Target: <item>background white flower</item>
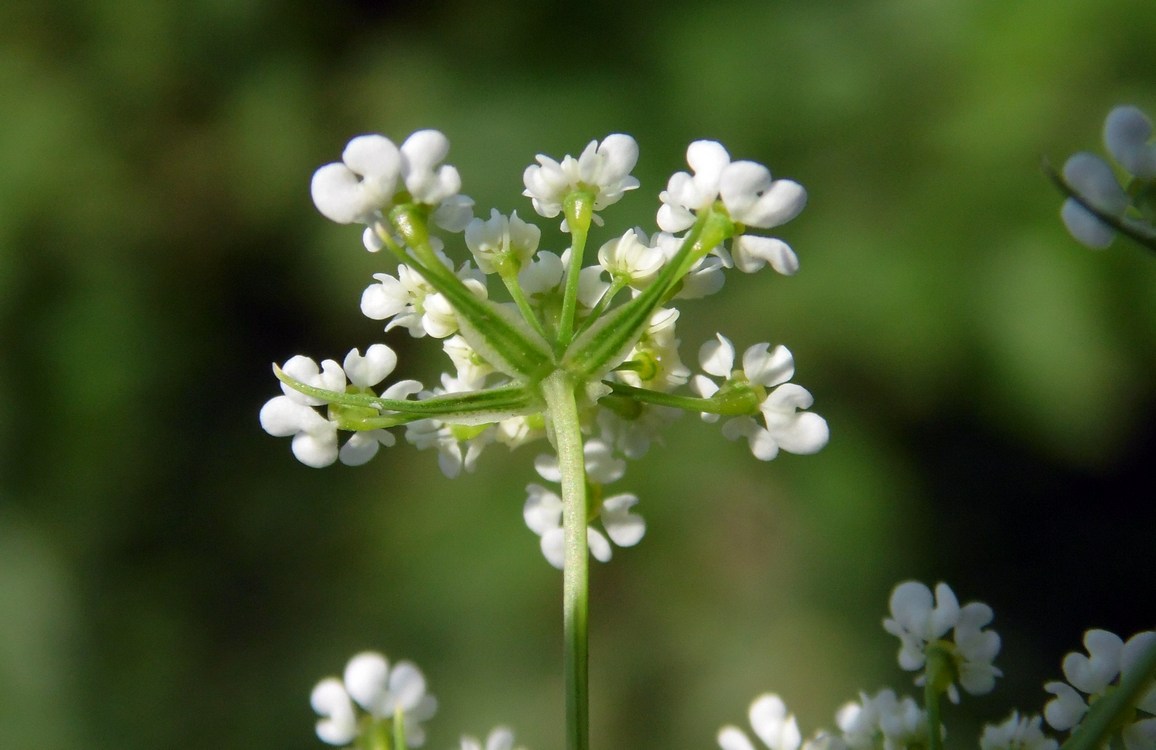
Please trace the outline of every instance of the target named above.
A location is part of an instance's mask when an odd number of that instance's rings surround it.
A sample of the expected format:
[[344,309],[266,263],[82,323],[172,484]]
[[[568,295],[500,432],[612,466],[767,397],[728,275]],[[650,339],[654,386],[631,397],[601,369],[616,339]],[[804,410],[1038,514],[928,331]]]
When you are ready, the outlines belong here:
[[[928,647],[934,643],[950,655],[955,678],[968,693],[978,695],[992,691],[995,677],[1002,674],[992,663],[1000,648],[998,633],[982,629],[991,622],[993,615],[991,608],[981,602],[971,602],[962,608],[950,587],[944,583],[937,584],[933,600],[931,589],[919,582],[907,581],[895,587],[890,599],[891,617],[883,621],[884,629],[901,640],[898,658],[900,667],[907,671],[919,671],[926,665]],[[954,682],[947,689],[948,698],[958,704],[959,694]],[[954,628],[954,642],[945,641],[945,635]],[[926,675],[921,673],[916,679],[917,686],[925,683]]]
[[[1112,632],[1093,628],[1085,633],[1084,644],[1088,655],[1074,652],[1067,654],[1063,661],[1063,670],[1067,683],[1055,681],[1044,684],[1044,690],[1056,696],[1045,705],[1044,716],[1050,726],[1061,731],[1072,730],[1082,722],[1090,703],[1106,694],[1122,676],[1128,674],[1139,657],[1150,648],[1156,646],[1156,631],[1144,631],[1133,636],[1126,642]],[[1152,750],[1156,743],[1156,682],[1139,698],[1136,718],[1121,731],[1127,750]],[[1081,693],[1088,696],[1087,701]]]
[[425,732],[420,723],[432,717],[437,709],[436,699],[426,693],[426,682],[421,672],[412,662],[400,661],[391,669],[387,659],[378,652],[367,651],[354,655],[347,664],[342,679],[330,677],[319,682],[311,694],[311,705],[321,717],[316,726],[318,737],[328,744],[340,746],[353,742],[357,737],[360,726],[354,704],[377,721],[389,721],[399,714],[403,720],[407,746],[418,747],[424,744]]
[[1152,143],[1153,129],[1151,120],[1139,109],[1133,106],[1119,106],[1112,109],[1106,118],[1104,128],[1104,139],[1106,148],[1111,155],[1127,172],[1136,177],[1148,180],[1156,178],[1156,143]]
[[985,725],[979,741],[980,750],[1057,750],[1059,743],[1043,733],[1041,728],[1042,718],[1038,716],[1021,716],[1014,710],[1009,718],[999,725]]
[[507,727],[497,727],[490,732],[484,744],[474,737],[464,735],[461,739],[461,750],[514,750],[514,732]]
[[[801,386],[787,382],[794,374],[793,356],[784,346],[777,346],[772,350],[768,344],[762,343],[748,347],[743,356],[742,372],[733,371],[735,350],[729,339],[716,333],[716,341],[709,341],[700,348],[699,359],[704,372],[737,383],[745,383],[765,389],[773,388],[757,407],[763,419],[762,426],[751,416],[734,417],[723,425],[723,435],[732,440],[745,436],[754,456],[765,461],[774,459],[781,450],[797,454],[809,454],[819,451],[829,441],[829,428],[824,418],[806,410],[814,403],[811,394]],[[721,388],[709,378],[699,375],[692,378],[692,387],[702,398],[710,398]],[[717,415],[703,413],[703,420],[717,421]]]
[[[785,704],[778,695],[770,693],[759,696],[753,701],[748,712],[749,721],[754,732],[769,750],[798,750],[802,742],[801,734],[794,716],[788,714]],[[721,750],[755,750],[755,746],[744,732],[736,727],[729,725],[720,730],[717,739]]]

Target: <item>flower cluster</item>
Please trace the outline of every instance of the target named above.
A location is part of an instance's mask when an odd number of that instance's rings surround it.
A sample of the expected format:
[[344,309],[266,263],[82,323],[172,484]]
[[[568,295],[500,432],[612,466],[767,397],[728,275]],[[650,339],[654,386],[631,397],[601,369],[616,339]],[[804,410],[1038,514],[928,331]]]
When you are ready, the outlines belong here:
[[[1145,631],[1133,636],[1126,642],[1109,631],[1094,629],[1086,632],[1084,640],[1087,655],[1076,652],[1067,654],[1062,662],[1063,672],[1067,682],[1052,681],[1045,684],[1044,689],[1055,697],[1045,706],[1044,715],[1049,725],[1059,731],[1075,730],[1082,722],[1092,703],[1116,689],[1135,667],[1141,656],[1156,648],[1156,631]],[[1156,680],[1150,680],[1140,692],[1135,713],[1127,718],[1118,729],[1127,750],[1153,750],[1156,746]]]
[[1110,245],[1119,231],[1151,247],[1156,247],[1156,228],[1152,225],[1156,217],[1156,145],[1153,141],[1153,125],[1149,118],[1135,106],[1119,106],[1110,111],[1105,121],[1103,133],[1105,147],[1115,162],[1126,174],[1125,183],[1121,184],[1111,166],[1099,156],[1081,151],[1067,159],[1062,171],[1062,187],[1071,195],[1062,205],[1061,216],[1070,233],[1081,243],[1094,249],[1103,249]]
[[[943,583],[936,585],[934,600],[930,589],[922,583],[909,581],[896,586],[890,600],[891,617],[883,621],[884,630],[900,638],[899,666],[907,671],[922,671],[916,679],[916,685],[923,685],[930,681],[939,690],[945,691],[952,703],[958,703],[960,698],[956,681],[971,695],[989,693],[994,687],[996,677],[1002,674],[992,663],[1000,648],[1000,639],[997,633],[982,629],[992,621],[993,614],[989,605],[973,602],[961,607],[950,587]],[[944,637],[953,630],[953,641],[948,641]]]
[[[835,714],[836,731],[821,730],[804,742],[796,721],[777,694],[760,695],[750,706],[749,719],[754,735],[772,750],[940,750],[946,735],[938,705],[943,694],[958,703],[959,694],[948,680],[957,681],[970,694],[990,692],[999,671],[990,664],[999,647],[999,636],[982,628],[992,620],[991,608],[976,602],[961,607],[951,588],[940,582],[933,592],[922,583],[907,581],[896,586],[890,600],[891,617],[884,620],[884,629],[900,638],[899,664],[905,671],[925,670],[917,681],[925,685],[924,704],[886,688],[843,705]],[[1101,723],[1095,744],[1076,743],[1082,747],[1119,747],[1121,741],[1126,750],[1156,750],[1156,631],[1141,632],[1126,641],[1105,630],[1088,630],[1084,639],[1087,654],[1069,653],[1062,662],[1066,682],[1047,682],[1043,689],[1054,697],[1044,706],[1043,715],[1012,712],[1002,723],[985,725],[979,740],[980,750],[1058,750],[1060,742],[1044,733],[1043,720],[1055,730],[1077,733],[1094,703],[1097,709],[1116,699],[1111,721]],[[717,741],[722,750],[756,750],[756,746],[744,731],[729,724],[720,730]],[[944,639],[954,629],[954,643]]]
[[[588,525],[587,530],[590,553],[597,561],[606,562],[612,558],[611,540],[620,547],[630,547],[640,542],[645,533],[645,521],[631,510],[638,502],[638,497],[627,492],[604,497],[602,487],[621,478],[625,470],[625,462],[613,456],[610,446],[600,440],[589,440],[584,447],[587,477],[593,491],[588,494],[588,522],[599,519],[605,531],[605,536],[594,526]],[[564,566],[563,502],[558,494],[538,484],[529,484],[527,488],[528,495],[523,512],[526,525],[541,538],[541,549],[548,563],[561,570]],[[535,460],[535,468],[543,479],[556,483],[562,481],[556,457],[550,454],[542,454]]]
[[[414,447],[434,450],[446,476],[473,471],[484,448],[497,443],[511,448],[552,436],[554,420],[544,389],[549,378],[563,378],[576,395],[578,425],[588,447],[589,521],[600,520],[605,532],[590,528],[591,551],[598,560],[610,558],[610,541],[625,547],[639,542],[646,526],[631,510],[638,498],[624,493],[602,497],[601,486],[622,476],[623,459],[641,457],[675,415],[690,412],[712,421],[724,416],[723,435],[746,439],[755,458],[770,460],[781,451],[806,454],[820,450],[829,438],[826,420],[810,411],[812,394],[792,381],[795,361],[787,349],[763,343],[748,348],[736,370],[734,347],[721,333],[699,351],[703,374],[693,376],[680,355],[678,301],[716,293],[723,286],[725,268],[751,273],[767,265],[786,275],[798,271],[798,257],[784,241],[747,232],[781,226],[803,210],[807,193],[796,181],[772,179],[769,169],[751,161],[734,161],[716,141],[695,141],[686,152],[691,172],[674,173],[659,198],[656,233],[634,228],[604,238],[589,266],[585,261],[588,230],[604,224],[600,214],[640,185],[631,173],[639,157],[635,139],[619,133],[589,143],[578,157],[539,157],[523,172],[524,192],[538,216],[560,217],[571,242],[559,252],[541,248],[542,231],[517,214],[491,210],[488,218],[475,217],[457,169],[445,163],[450,143],[441,132],[423,129],[397,146],[383,135],[361,135],[349,142],[340,161],[319,168],[312,179],[312,195],[319,212],[338,223],[364,224],[364,246],[396,257],[396,267],[379,272],[361,295],[361,312],[384,327],[439,341],[449,364],[429,389],[416,380],[386,381],[399,363],[385,343],[350,352],[343,364],[297,355],[275,369],[284,391],[261,409],[261,424],[271,435],[292,437],[293,455],[308,466],[366,463],[381,447],[395,445],[400,430]],[[561,568],[561,497],[534,483],[524,510],[527,523],[540,537],[546,558]],[[465,252],[453,258],[446,242],[459,231]],[[613,478],[597,476],[601,464],[615,467]]]
[[[769,750],[883,750],[910,750],[926,747],[929,728],[927,713],[910,697],[899,698],[889,689],[883,689],[873,697],[862,694],[858,702],[848,702],[837,711],[835,719],[839,732],[821,730],[804,741],[794,716],[789,714],[779,695],[769,693],[756,698],[749,708],[749,719],[753,732]],[[722,750],[757,750],[746,734],[735,726],[723,726],[718,735],[718,744]]]
[[391,667],[384,656],[376,652],[361,652],[349,660],[341,678],[329,677],[322,680],[312,690],[311,701],[314,711],[321,716],[316,725],[317,736],[326,744],[345,747],[364,736],[380,740],[366,746],[389,748],[392,744],[396,750],[424,745],[425,733],[420,723],[432,717],[437,709],[436,698],[427,694],[424,676],[414,664],[406,661],[399,662]]

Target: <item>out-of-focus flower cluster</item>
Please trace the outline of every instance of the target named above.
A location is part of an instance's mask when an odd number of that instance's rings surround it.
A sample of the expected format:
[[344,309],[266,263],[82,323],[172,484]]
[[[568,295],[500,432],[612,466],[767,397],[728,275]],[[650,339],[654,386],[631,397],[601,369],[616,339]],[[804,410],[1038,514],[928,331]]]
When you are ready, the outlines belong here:
[[1062,219],[1071,234],[1081,243],[1094,249],[1103,249],[1111,244],[1120,230],[1147,245],[1156,241],[1156,149],[1153,139],[1153,125],[1147,115],[1135,106],[1119,106],[1110,111],[1105,121],[1103,135],[1106,150],[1124,174],[1123,185],[1110,164],[1096,154],[1080,152],[1068,158],[1062,170],[1063,182],[1074,195],[1065,201],[1061,210]]
[[[989,606],[975,602],[962,606],[948,585],[939,583],[934,592],[921,582],[907,581],[894,588],[890,603],[891,617],[884,619],[884,628],[901,640],[898,662],[903,670],[921,672],[916,682],[924,686],[923,703],[886,688],[843,705],[835,715],[836,731],[820,730],[804,741],[795,719],[778,695],[770,693],[757,697],[748,710],[752,733],[770,750],[926,750],[941,747],[946,731],[939,711],[939,698],[945,695],[955,703],[959,698],[956,682],[970,695],[990,692],[1000,671],[991,664],[1001,643],[997,634],[985,628],[993,617]],[[978,743],[981,750],[1058,750],[1059,742],[1044,731],[1044,719],[1053,730],[1077,732],[1091,705],[1121,687],[1121,681],[1143,665],[1148,671],[1147,683],[1141,684],[1134,703],[1122,707],[1102,744],[1134,750],[1156,750],[1156,651],[1156,632],[1144,631],[1126,641],[1105,630],[1088,630],[1084,640],[1087,654],[1069,653],[1062,662],[1066,682],[1047,682],[1043,689],[1053,696],[1040,714],[1026,715],[1014,710],[1002,723],[985,725]],[[729,724],[720,730],[717,741],[722,750],[756,750],[756,745],[744,730]]]

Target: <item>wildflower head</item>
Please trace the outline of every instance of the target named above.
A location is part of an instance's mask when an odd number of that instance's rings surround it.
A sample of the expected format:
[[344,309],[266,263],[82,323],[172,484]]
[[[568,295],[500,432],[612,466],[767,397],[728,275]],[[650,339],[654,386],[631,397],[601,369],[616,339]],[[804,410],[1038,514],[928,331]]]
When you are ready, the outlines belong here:
[[1086,246],[1096,249],[1107,248],[1120,232],[1144,245],[1156,249],[1156,167],[1156,147],[1151,120],[1135,106],[1118,106],[1107,114],[1103,130],[1104,146],[1114,162],[1125,174],[1123,185],[1107,161],[1092,153],[1080,152],[1070,157],[1063,166],[1062,177],[1051,173],[1053,179],[1068,196],[1061,209],[1062,220],[1073,237]]
[[[957,683],[972,695],[984,694],[993,690],[995,678],[1002,673],[992,663],[1000,648],[1000,638],[996,632],[982,629],[991,622],[993,615],[991,608],[981,602],[973,602],[961,607],[950,587],[943,583],[937,584],[934,596],[929,588],[920,582],[909,581],[896,586],[890,600],[891,617],[883,620],[884,629],[901,640],[898,658],[900,667],[907,671],[920,671],[915,683],[922,686],[929,681],[938,691],[946,693],[952,702],[959,703]],[[948,641],[947,636],[952,630],[953,638]]]
[[[1110,693],[1136,666],[1141,657],[1156,647],[1156,631],[1141,632],[1124,641],[1118,636],[1106,630],[1094,629],[1085,632],[1084,643],[1086,654],[1075,652],[1066,655],[1062,665],[1066,682],[1054,681],[1045,684],[1044,690],[1054,696],[1044,707],[1044,718],[1051,727],[1060,731],[1075,730],[1082,722],[1091,704]],[[1122,717],[1115,728],[1120,734],[1127,750],[1150,750],[1156,746],[1156,679],[1142,690],[1134,711]]]
[[384,656],[376,652],[361,652],[349,660],[341,678],[329,677],[320,681],[311,692],[311,704],[320,717],[316,726],[317,736],[325,743],[337,746],[347,746],[362,738],[383,736],[400,740],[394,746],[399,750],[406,747],[419,747],[424,744],[425,734],[421,722],[428,720],[436,711],[436,699],[426,693],[425,679],[420,670],[410,662],[403,661],[391,666]]

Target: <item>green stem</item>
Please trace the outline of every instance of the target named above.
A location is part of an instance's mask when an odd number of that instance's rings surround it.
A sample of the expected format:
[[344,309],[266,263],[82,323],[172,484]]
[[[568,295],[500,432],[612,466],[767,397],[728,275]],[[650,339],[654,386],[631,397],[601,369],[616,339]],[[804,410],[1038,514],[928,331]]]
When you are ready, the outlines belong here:
[[585,192],[577,191],[567,196],[564,202],[564,210],[572,240],[562,309],[558,329],[558,351],[563,351],[573,338],[576,313],[579,280],[589,228],[593,217],[593,208],[594,196]]
[[552,422],[554,446],[557,452],[561,477],[565,542],[563,605],[564,627],[564,679],[566,694],[566,750],[589,750],[588,691],[588,561],[585,463],[574,382],[564,371],[558,370],[544,379],[541,386]]
[[928,679],[925,686],[925,708],[928,718],[928,750],[942,750],[942,722],[940,710],[940,702],[941,692],[932,679]]

